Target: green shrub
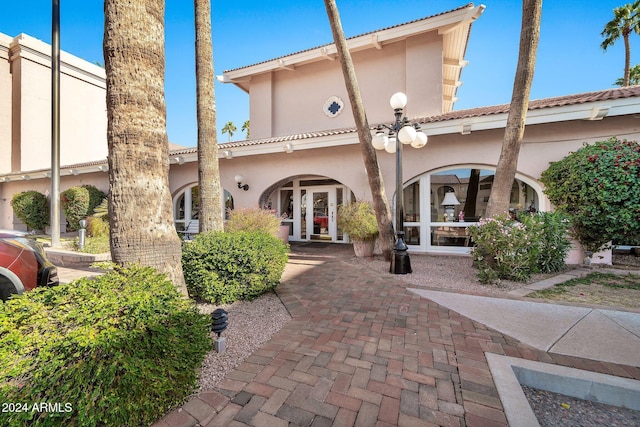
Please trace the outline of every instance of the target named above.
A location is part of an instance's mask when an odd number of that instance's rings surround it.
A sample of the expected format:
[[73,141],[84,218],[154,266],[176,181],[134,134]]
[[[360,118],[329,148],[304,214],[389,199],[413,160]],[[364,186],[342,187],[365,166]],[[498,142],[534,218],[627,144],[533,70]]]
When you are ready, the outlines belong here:
[[106,196],[104,192],[92,185],[83,185],[82,187],[88,191],[89,195],[89,202],[87,211],[87,215],[93,215],[97,207],[101,205],[104,200],[106,200]]
[[568,230],[569,222],[566,214],[560,211],[553,212],[541,212],[533,214],[526,214],[519,218],[524,223],[527,228],[541,228],[541,234],[535,233],[541,237],[535,242],[536,264],[536,271],[542,273],[548,273],[560,271],[565,267],[565,260],[571,248],[571,243],[568,237]]
[[[80,279],[70,284],[49,288],[40,288],[0,305],[0,402],[21,402],[30,405],[27,412],[0,412],[0,426],[137,426],[148,425],[182,402],[196,386],[196,370],[211,346],[209,317],[199,314],[192,301],[182,298],[167,278],[151,269],[133,266],[116,270],[95,279]],[[33,405],[40,402],[59,403],[63,411],[48,412],[32,411]]]
[[46,196],[34,190],[14,194],[11,204],[16,215],[30,230],[43,231],[49,223],[49,205]]
[[620,140],[614,137],[591,145],[586,145],[557,162],[553,162],[547,170],[542,173],[541,180],[545,186],[544,191],[557,208],[569,214],[572,233],[586,251],[596,252],[610,242],[622,244],[640,244],[640,143],[632,141]]
[[483,283],[493,283],[501,279],[520,281],[527,281],[533,273],[560,271],[564,266],[564,260],[570,248],[570,243],[567,237],[567,223],[563,215],[558,213],[523,214],[518,221],[504,214],[493,218],[481,219],[478,224],[469,227],[469,233],[476,245],[473,250],[474,265],[479,269],[478,278]]
[[91,185],[84,185],[70,188],[61,193],[61,206],[65,214],[67,220],[69,224],[68,231],[74,231],[80,229],[79,221],[94,213],[94,211],[105,199],[105,195],[102,191]]
[[241,232],[230,233],[225,232],[199,233],[193,241],[184,244],[182,260],[185,279],[190,295],[214,303],[228,303],[243,299],[251,300],[274,288],[279,284],[287,259],[287,246],[277,238],[263,232]]
[[282,219],[269,210],[253,207],[255,208],[238,208],[229,211],[229,218],[225,225],[225,230],[229,232],[248,231],[261,231],[271,235],[277,238]]
[[482,283],[489,283],[495,280],[495,276],[499,278],[525,281],[530,277],[532,265],[535,265],[532,255],[529,250],[531,243],[531,237],[523,224],[512,219],[506,215],[501,215],[494,218],[482,218],[478,224],[469,227],[469,233],[476,245],[473,249],[474,264],[479,270],[479,278]]
[[61,193],[60,199],[62,208],[68,223],[68,231],[74,231],[80,229],[79,221],[83,219],[87,216],[89,205],[89,191],[85,188],[76,186],[68,189]]
[[360,240],[375,240],[379,232],[376,218],[372,203],[367,201],[358,201],[351,203],[339,206],[337,221],[339,227],[348,234],[351,239]]

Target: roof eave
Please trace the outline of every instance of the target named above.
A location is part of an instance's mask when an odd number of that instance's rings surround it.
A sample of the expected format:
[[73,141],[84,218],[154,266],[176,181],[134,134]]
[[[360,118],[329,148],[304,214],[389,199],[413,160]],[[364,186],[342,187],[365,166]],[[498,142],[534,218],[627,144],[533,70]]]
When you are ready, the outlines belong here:
[[[484,5],[475,6],[471,4],[453,11],[380,30],[347,39],[347,44],[351,53],[366,49],[379,48],[386,44],[398,41],[414,35],[444,28],[450,28],[461,25],[470,26],[472,22],[480,16],[485,9]],[[226,83],[233,83],[246,91],[248,79],[255,75],[286,69],[293,70],[297,66],[307,63],[318,61],[335,59],[337,52],[335,44],[328,44],[322,46],[284,56],[256,64],[232,70],[224,71],[219,81]],[[466,40],[464,48],[460,54],[455,56],[463,55],[466,48]]]

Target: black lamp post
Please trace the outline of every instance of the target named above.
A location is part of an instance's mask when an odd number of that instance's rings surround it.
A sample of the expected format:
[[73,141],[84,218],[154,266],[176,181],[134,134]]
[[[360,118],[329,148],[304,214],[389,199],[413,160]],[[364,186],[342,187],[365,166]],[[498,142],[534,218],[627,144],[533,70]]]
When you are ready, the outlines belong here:
[[[410,144],[415,148],[420,148],[427,144],[427,137],[423,132],[419,131],[420,127],[417,123],[412,124],[404,114],[407,98],[405,94],[400,91],[391,96],[390,103],[391,107],[394,111],[395,121],[390,125],[383,124],[378,127],[378,131],[372,141],[374,148],[396,154],[396,197],[395,218],[396,240],[394,246],[394,253],[391,260],[390,273],[397,274],[407,274],[412,272],[407,246],[404,240],[404,212],[403,189],[402,158],[403,144]],[[388,130],[388,137],[383,132],[384,128]]]

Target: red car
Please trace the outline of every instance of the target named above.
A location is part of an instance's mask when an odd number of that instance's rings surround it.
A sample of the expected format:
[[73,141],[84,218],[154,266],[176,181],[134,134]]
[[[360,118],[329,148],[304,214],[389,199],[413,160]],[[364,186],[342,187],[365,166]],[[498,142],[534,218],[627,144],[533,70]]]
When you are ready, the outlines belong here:
[[13,294],[21,294],[38,286],[50,286],[59,284],[57,269],[47,258],[44,250],[41,244],[32,239],[25,233],[14,231],[0,230],[0,300],[5,301]]

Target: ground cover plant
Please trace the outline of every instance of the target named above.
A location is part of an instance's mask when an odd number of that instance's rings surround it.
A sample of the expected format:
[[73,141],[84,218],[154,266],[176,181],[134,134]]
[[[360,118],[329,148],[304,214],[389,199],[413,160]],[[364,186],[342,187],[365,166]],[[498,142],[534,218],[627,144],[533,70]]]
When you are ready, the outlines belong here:
[[288,246],[272,235],[262,231],[241,231],[237,232],[215,232],[198,234],[193,241],[184,243],[182,261],[185,280],[190,296],[212,303],[231,303],[238,300],[251,300],[268,291],[273,289],[279,284],[288,256]]
[[635,308],[640,308],[640,275],[631,273],[624,275],[602,272],[594,272],[580,278],[576,278],[547,289],[530,294],[526,297],[542,299],[605,305]]
[[76,237],[73,241],[73,249],[79,252],[83,253],[94,254],[98,254],[105,253],[110,251],[110,241],[108,235],[98,235],[100,236],[86,237],[85,240],[85,244],[82,250],[79,246],[79,238]]
[[[196,384],[196,370],[211,347],[210,318],[199,313],[192,301],[182,297],[165,277],[149,268],[132,266],[128,268],[119,268],[94,279],[80,279],[70,284],[49,288],[40,288],[0,305],[0,402],[19,402],[28,405],[17,410],[0,412],[0,426],[134,426],[149,425],[179,404],[193,391]],[[42,402],[57,406],[41,407]]]

